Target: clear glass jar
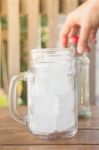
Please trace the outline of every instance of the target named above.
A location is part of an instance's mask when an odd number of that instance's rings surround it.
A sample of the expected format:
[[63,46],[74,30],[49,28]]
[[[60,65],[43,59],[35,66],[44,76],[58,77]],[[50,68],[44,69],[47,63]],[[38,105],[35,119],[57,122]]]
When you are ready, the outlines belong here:
[[77,54],[77,45],[79,38],[80,37],[75,36],[73,37],[71,37],[68,41],[69,45],[68,43],[68,47],[75,53],[76,64],[77,76],[78,92],[79,101],[78,112],[79,117],[89,117],[91,116],[90,101],[89,86],[89,73],[90,61],[88,57],[87,53],[85,53],[81,55]]
[[[57,49],[43,49],[31,50],[30,61],[30,69],[26,72],[13,77],[10,84],[9,96],[10,102],[9,106],[11,114],[15,120],[16,120],[27,125],[29,130],[35,135],[38,135],[39,137],[46,138],[61,138],[65,137],[69,138],[74,136],[76,134],[78,127],[78,115],[77,111],[78,109],[76,80],[75,67],[74,55],[72,53],[69,49],[59,49],[55,48]],[[16,89],[18,80],[25,80],[27,83],[27,96],[28,94],[27,101],[28,108],[27,110],[27,114],[24,118],[19,116],[18,115],[15,110],[16,108],[15,103],[16,105]]]

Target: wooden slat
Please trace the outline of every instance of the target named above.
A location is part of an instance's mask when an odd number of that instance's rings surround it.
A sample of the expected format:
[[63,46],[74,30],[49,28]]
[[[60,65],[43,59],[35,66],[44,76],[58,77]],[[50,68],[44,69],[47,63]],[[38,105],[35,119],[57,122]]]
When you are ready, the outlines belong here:
[[88,0],[79,0],[79,4],[81,4],[87,1]]
[[20,33],[19,18],[19,0],[8,0],[8,28],[9,26],[8,31],[8,59],[9,57],[8,62],[9,79],[12,75],[19,73],[20,69]]
[[33,49],[31,48],[36,48],[38,43],[38,38],[39,24],[39,0],[28,0],[28,7],[27,5],[28,9],[27,7],[28,21],[28,50]]
[[55,47],[56,47],[57,38],[58,34],[57,36],[58,30],[58,25],[57,27],[58,22],[58,18],[59,4],[59,0],[49,0],[49,6],[48,11],[49,9],[48,14],[48,35],[49,39],[48,37],[48,42],[47,46],[52,48]]
[[2,33],[3,37],[2,35],[2,41],[7,41],[8,40],[7,33],[8,30],[3,30],[2,28]]
[[60,12],[63,13],[67,14],[68,13],[75,9],[79,4],[79,0],[60,0]]
[[44,1],[46,0],[40,0],[40,12],[42,15],[46,15],[48,13],[49,7],[49,0]]
[[1,15],[5,16],[6,14],[7,16],[7,1],[10,1],[8,0],[2,0],[0,1],[1,7],[0,5],[1,9]]
[[27,10],[28,0],[20,0],[20,11],[21,15],[26,15],[27,14]]
[[[2,56],[1,55],[2,55],[2,37],[1,37],[1,32],[3,32],[1,31],[1,20],[0,20],[0,88],[1,88],[1,80],[3,79],[1,78],[1,60],[2,60]],[[1,19],[1,18],[0,18]]]
[[1,0],[0,1],[0,17],[1,15]]
[[68,145],[69,144],[74,145],[75,143],[78,144],[89,145],[87,144],[95,145],[95,144],[99,145],[99,130],[78,130],[78,132],[74,138],[70,139],[65,139],[67,138],[62,139],[50,140],[44,140],[36,137],[29,133],[28,129],[23,126],[23,127],[16,130],[14,129],[0,129],[0,145],[4,145],[6,143],[8,145],[12,145],[16,144],[23,145],[23,144],[27,145],[32,144],[30,145],[34,144],[33,145],[35,144],[40,145],[42,144],[47,145],[51,144],[52,145],[60,145],[64,144]]
[[57,35],[57,29],[58,19],[59,5],[59,0],[45,0],[47,1],[43,0],[41,2],[41,12],[42,14],[46,14],[48,17],[48,38],[47,47],[56,47]]
[[7,65],[6,55],[6,51],[4,45],[4,43],[2,43],[2,74],[3,86],[6,94],[8,94],[8,78]]
[[[8,94],[8,80],[7,67],[6,53],[6,51],[4,45],[4,37],[3,30],[1,26],[1,19],[0,22],[0,83],[1,85],[1,80],[3,80],[2,81],[3,85],[2,85],[6,94]],[[2,70],[2,75],[1,75],[1,68]],[[1,76],[2,76],[2,79],[1,79]],[[1,1],[0,3],[1,5]]]
[[45,145],[42,145],[38,146],[39,145],[31,146],[33,145],[29,146],[21,146],[17,145],[15,146],[0,146],[0,149],[3,150],[99,150],[99,145],[67,145],[69,146],[65,145],[59,146],[60,145],[56,146],[58,145],[52,146],[54,145],[47,145],[49,146]]

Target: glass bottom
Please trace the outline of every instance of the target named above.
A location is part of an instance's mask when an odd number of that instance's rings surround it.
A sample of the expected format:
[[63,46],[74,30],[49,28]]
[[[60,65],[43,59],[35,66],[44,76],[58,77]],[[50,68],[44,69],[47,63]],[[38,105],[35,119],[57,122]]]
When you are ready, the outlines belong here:
[[56,131],[50,134],[39,133],[32,131],[29,129],[30,133],[31,133],[35,136],[39,138],[48,139],[57,139],[66,138],[70,138],[74,137],[77,132],[77,128],[72,127],[72,128],[69,129],[69,130],[61,132],[58,132]]

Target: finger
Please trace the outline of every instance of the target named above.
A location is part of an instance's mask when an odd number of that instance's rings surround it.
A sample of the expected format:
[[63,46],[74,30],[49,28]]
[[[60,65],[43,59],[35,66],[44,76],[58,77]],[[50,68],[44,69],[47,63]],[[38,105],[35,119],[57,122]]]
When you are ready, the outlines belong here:
[[62,29],[60,36],[60,40],[62,47],[67,47],[68,37],[68,36],[70,32],[72,27],[73,27],[73,22],[72,17],[70,14],[67,18],[65,23]]
[[93,44],[96,44],[97,42],[96,36],[95,35],[92,39]]
[[68,24],[68,26],[65,24],[60,34],[60,42],[62,47],[66,47],[67,46],[67,42],[69,31],[70,33],[71,28]]
[[67,45],[68,39],[67,41],[68,37],[68,36],[73,26],[74,27],[77,23],[77,19],[75,17],[74,13],[73,13],[69,14],[69,16],[67,18],[62,30],[60,36],[60,40],[62,47],[67,47]]
[[90,41],[94,43],[95,45],[96,41],[96,37],[97,29],[95,29],[91,31],[90,36]]
[[80,30],[80,35],[77,48],[78,53],[80,53],[80,54],[84,52],[85,51],[89,51],[90,49],[88,45],[88,41],[90,34],[91,30],[90,27],[82,26]]
[[78,34],[79,28],[80,27],[72,27],[72,28],[68,36],[71,37],[72,37]]

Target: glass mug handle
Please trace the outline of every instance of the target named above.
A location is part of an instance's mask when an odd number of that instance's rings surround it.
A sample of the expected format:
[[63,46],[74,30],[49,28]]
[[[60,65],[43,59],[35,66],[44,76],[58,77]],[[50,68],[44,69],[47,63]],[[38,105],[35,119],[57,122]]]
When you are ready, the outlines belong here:
[[27,76],[28,78],[27,74],[29,74],[27,72],[23,72],[23,73],[18,74],[20,75],[13,76],[10,83],[9,92],[9,109],[12,116],[15,120],[23,124],[27,123],[26,122],[26,117],[25,116],[23,117],[24,116],[19,116],[16,109],[16,94],[18,81],[23,80],[21,81],[26,81],[27,83]]

